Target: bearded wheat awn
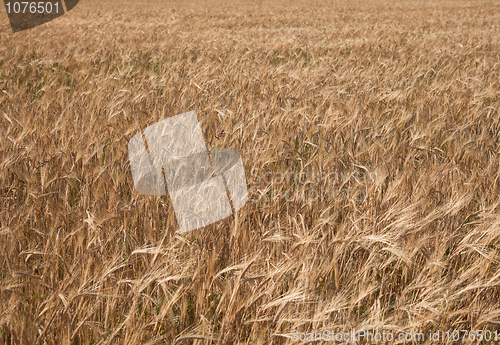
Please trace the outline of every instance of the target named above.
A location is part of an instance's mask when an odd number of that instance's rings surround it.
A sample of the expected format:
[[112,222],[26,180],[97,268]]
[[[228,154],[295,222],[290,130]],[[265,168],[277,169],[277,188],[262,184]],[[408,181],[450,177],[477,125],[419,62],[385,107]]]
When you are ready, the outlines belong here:
[[[11,34],[5,14],[0,41],[0,344],[155,344],[159,343],[226,344],[288,344],[295,329],[299,334],[321,332],[348,333],[352,330],[425,333],[452,330],[497,330],[499,316],[499,161],[500,49],[498,0],[483,3],[391,1],[190,1],[147,2],[87,0],[66,15],[30,30]],[[170,196],[145,196],[135,192],[127,150],[128,141],[137,131],[174,115],[196,109],[207,147],[226,147],[240,152],[248,180],[249,202],[233,216],[204,228],[183,234],[179,232]]]

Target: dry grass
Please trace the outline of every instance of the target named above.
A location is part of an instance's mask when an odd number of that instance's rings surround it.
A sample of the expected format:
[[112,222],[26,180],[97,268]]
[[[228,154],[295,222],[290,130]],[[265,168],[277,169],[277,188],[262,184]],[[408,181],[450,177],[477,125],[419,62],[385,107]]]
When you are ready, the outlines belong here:
[[[0,344],[171,344],[291,344],[290,331],[350,330],[364,328],[382,331],[425,331],[442,329],[500,329],[500,168],[499,164],[500,98],[500,2],[428,1],[204,1],[194,2],[84,1],[61,19],[28,31],[12,35],[3,12],[0,45]],[[167,117],[196,109],[208,146],[235,148],[243,155],[252,199],[236,216],[188,234],[180,234],[169,198],[144,196],[134,191],[126,143],[138,130]],[[302,174],[319,177],[302,184],[290,178],[278,181],[280,174]],[[329,197],[313,200],[302,197],[312,190]]]

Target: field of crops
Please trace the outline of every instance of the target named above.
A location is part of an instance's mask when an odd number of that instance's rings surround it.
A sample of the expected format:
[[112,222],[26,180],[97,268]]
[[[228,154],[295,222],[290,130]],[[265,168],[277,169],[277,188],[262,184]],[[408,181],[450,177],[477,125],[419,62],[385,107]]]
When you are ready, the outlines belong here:
[[[45,25],[13,34],[3,6],[0,15],[0,344],[293,344],[293,334],[329,331],[416,332],[426,333],[453,330],[500,331],[500,1],[320,0],[82,1],[73,11]],[[233,216],[199,230],[180,234],[170,197],[140,195],[134,188],[128,155],[128,140],[144,127],[195,109],[208,147],[233,148],[242,154],[251,200]]]

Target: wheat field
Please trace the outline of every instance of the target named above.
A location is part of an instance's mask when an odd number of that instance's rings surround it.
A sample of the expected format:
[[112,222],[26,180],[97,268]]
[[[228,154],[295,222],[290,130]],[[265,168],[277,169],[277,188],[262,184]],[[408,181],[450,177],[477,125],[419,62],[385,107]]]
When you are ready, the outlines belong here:
[[[358,330],[425,333],[450,330],[500,331],[500,1],[321,0],[255,1],[114,1],[83,0],[75,9],[55,21],[13,35],[2,7],[0,33],[0,344],[296,344],[292,334]],[[142,129],[163,119],[195,109],[208,146],[238,149],[245,165],[250,201],[235,215],[201,229],[180,233],[169,196],[144,196],[134,190],[127,150],[128,140]],[[432,343],[427,337],[424,341],[396,340],[390,343]]]

